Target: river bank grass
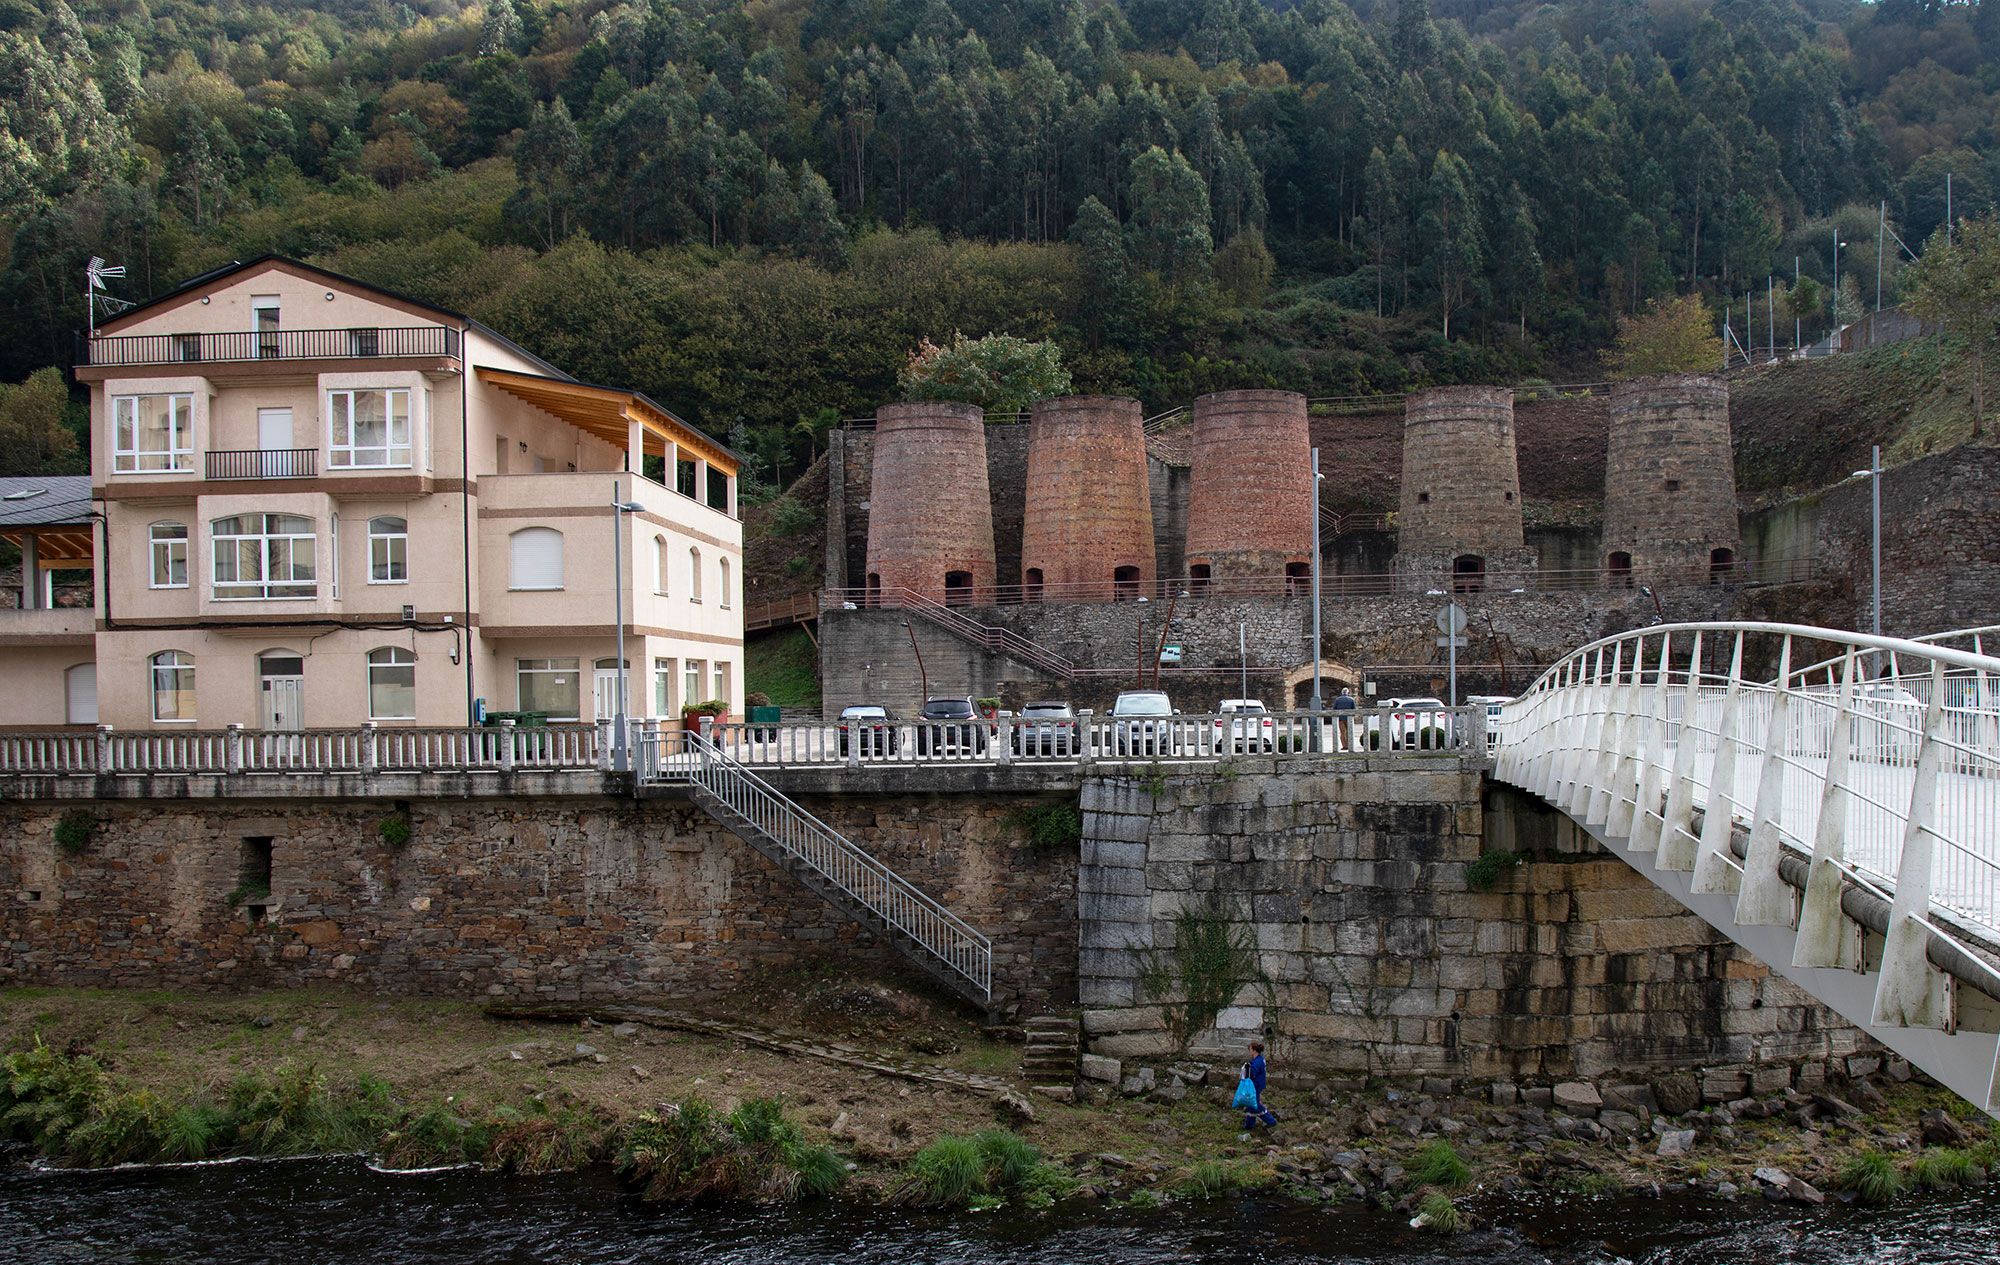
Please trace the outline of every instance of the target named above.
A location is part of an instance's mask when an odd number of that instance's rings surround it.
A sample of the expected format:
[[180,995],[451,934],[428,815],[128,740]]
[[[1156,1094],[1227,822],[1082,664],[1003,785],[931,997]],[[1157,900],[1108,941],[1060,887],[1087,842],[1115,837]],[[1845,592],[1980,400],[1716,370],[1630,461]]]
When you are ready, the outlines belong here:
[[[528,1174],[610,1165],[647,1198],[678,1201],[846,1199],[946,1208],[1043,1207],[1078,1197],[1139,1208],[1257,1191],[1309,1203],[1364,1202],[1405,1212],[1418,1227],[1447,1234],[1471,1226],[1489,1198],[1550,1190],[1575,1199],[1686,1188],[1727,1198],[1766,1191],[1756,1171],[1781,1169],[1838,1196],[1872,1205],[1985,1182],[2000,1156],[1986,1119],[1946,1092],[1909,1083],[1870,1087],[1870,1109],[1804,1127],[1782,1117],[1735,1119],[1705,1110],[1674,1121],[1698,1137],[1685,1154],[1658,1155],[1653,1134],[1600,1141],[1553,1135],[1475,1097],[1438,1099],[1386,1084],[1338,1094],[1274,1091],[1286,1120],[1276,1134],[1242,1138],[1224,1087],[1198,1086],[1176,1102],[1102,1094],[1071,1104],[1034,1096],[1031,1114],[970,1087],[997,1079],[1022,1089],[1019,1046],[985,1039],[969,1021],[877,985],[856,993],[843,984],[805,1009],[773,1002],[767,1013],[816,1029],[832,1028],[865,1057],[842,1062],[788,1054],[692,1029],[494,1018],[470,1003],[388,1000],[332,991],[216,996],[65,989],[0,989],[0,1132],[54,1163],[95,1166],[246,1156],[361,1153],[392,1169],[467,1163]],[[920,1049],[933,1070],[973,1074],[944,1082],[867,1070]],[[1955,1136],[1950,1145],[1924,1145],[1924,1133],[1942,1116]]]

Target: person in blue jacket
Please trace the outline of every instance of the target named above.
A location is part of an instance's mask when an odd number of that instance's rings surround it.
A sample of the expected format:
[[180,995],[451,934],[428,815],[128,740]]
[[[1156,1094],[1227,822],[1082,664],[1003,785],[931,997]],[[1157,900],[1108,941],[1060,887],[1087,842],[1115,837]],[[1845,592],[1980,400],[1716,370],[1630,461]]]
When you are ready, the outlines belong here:
[[1246,1111],[1242,1129],[1248,1134],[1260,1121],[1268,1128],[1275,1127],[1280,1120],[1263,1101],[1267,1080],[1267,1067],[1264,1054],[1265,1046],[1261,1040],[1251,1040],[1247,1046],[1251,1057],[1244,1067],[1243,1076],[1251,1081],[1257,1091],[1257,1104],[1254,1110]]

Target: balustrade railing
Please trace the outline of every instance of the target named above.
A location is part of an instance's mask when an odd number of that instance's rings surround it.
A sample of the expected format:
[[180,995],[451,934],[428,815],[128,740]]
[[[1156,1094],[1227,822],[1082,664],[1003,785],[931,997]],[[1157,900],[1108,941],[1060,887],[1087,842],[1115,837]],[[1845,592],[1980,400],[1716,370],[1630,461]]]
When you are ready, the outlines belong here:
[[80,339],[79,362],[90,365],[129,365],[222,363],[278,359],[337,359],[397,357],[456,357],[459,353],[459,331],[442,325],[411,327],[367,327],[103,336]]
[[102,725],[94,731],[0,732],[0,775],[315,774],[456,771],[609,770],[611,755],[607,724],[518,727],[509,719],[488,727],[384,727],[372,724],[345,730],[261,731],[233,725],[223,730],[164,730],[124,733]]
[[314,449],[254,449],[250,450],[211,450],[204,455],[205,477],[213,480],[313,478],[317,475],[318,451]]

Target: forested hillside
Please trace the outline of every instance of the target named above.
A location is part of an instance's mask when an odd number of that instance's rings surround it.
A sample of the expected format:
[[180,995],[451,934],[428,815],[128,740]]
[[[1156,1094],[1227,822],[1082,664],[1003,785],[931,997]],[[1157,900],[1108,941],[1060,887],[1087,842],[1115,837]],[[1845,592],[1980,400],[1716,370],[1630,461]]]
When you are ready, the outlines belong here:
[[[831,420],[882,399],[918,337],[1001,330],[1061,342],[1078,388],[1133,391],[1155,406],[1221,386],[1272,384],[1323,394],[1390,390],[1420,382],[1590,375],[1618,317],[1663,294],[1741,295],[1794,268],[1828,281],[1837,224],[1846,303],[1874,301],[1876,203],[1913,246],[1944,219],[1946,173],[1960,214],[1989,207],[2000,178],[2000,4],[1830,0],[1435,0],[1264,5],[1252,0],[637,0],[323,1],[0,0],[0,207],[8,250],[0,283],[0,380],[69,360],[82,319],[80,265],[93,252],[130,267],[125,296],[138,299],[227,260],[281,251],[474,314],[582,376],[644,388],[755,454],[766,477],[797,472]],[[1809,332],[1828,323],[1823,287],[1806,286],[1795,304]]]

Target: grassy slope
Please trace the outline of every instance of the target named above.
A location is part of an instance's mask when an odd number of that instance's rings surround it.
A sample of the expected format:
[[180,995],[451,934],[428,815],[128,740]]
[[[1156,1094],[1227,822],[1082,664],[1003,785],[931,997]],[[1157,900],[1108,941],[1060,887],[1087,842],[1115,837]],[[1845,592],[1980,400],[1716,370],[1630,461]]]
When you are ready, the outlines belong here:
[[745,651],[747,692],[764,692],[775,706],[815,709],[821,707],[822,698],[818,672],[817,649],[805,629],[794,627],[756,637],[748,642]]

